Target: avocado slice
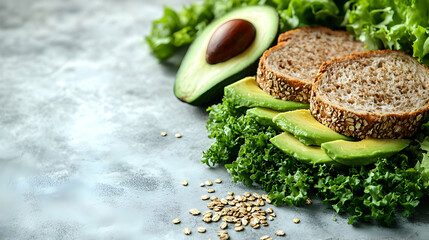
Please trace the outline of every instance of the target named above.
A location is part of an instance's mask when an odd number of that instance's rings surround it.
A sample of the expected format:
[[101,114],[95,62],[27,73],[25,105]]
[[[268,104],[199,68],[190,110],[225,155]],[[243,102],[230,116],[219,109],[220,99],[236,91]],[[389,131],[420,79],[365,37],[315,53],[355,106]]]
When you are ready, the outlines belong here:
[[337,163],[330,158],[319,146],[309,146],[304,144],[292,135],[286,132],[284,132],[270,139],[271,143],[272,143],[281,150],[290,156],[294,157],[298,160],[307,164],[332,164],[337,165]]
[[378,158],[383,157],[387,158],[400,151],[406,147],[410,144],[410,140],[406,139],[365,139],[355,142],[342,140],[338,140],[324,143],[320,146],[326,153],[329,156],[335,161],[341,164],[350,166],[361,165],[365,165],[370,164],[375,162]]
[[[202,105],[210,103],[216,99],[221,97],[225,86],[245,77],[254,74],[256,70],[259,58],[268,47],[274,42],[278,32],[279,20],[278,14],[274,8],[267,6],[246,6],[248,7],[239,8],[228,13],[210,23],[196,38],[189,48],[184,58],[178,71],[174,85],[174,92],[177,98],[185,102],[195,105]],[[206,58],[206,52],[208,44],[214,32],[223,24],[233,19],[242,19],[248,21],[255,27],[256,33],[252,43],[241,53],[225,61],[214,64],[207,63]]]
[[266,126],[271,126],[277,129],[279,129],[277,125],[273,122],[273,118],[282,112],[270,109],[258,107],[256,107],[254,108],[248,109],[246,112],[247,115],[252,117],[260,124]]
[[243,79],[227,86],[224,90],[225,97],[230,99],[236,104],[243,107],[262,107],[280,111],[286,111],[300,109],[308,109],[310,104],[297,102],[289,101],[285,101],[275,98],[269,94],[260,89],[256,82],[254,77],[247,77]]
[[323,143],[335,140],[353,140],[353,138],[348,137],[338,133],[331,129],[325,126],[319,122],[311,115],[309,110],[297,110],[278,114],[273,120],[282,130],[287,131],[291,133],[298,139],[302,142],[307,145],[315,145],[319,146]]

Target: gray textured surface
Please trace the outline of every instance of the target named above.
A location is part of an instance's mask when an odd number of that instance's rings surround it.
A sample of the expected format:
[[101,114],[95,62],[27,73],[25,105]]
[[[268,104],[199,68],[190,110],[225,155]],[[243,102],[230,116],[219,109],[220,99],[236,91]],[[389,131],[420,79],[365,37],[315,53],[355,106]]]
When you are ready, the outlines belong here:
[[[207,224],[187,212],[193,206],[205,211],[205,203],[199,199],[206,191],[198,186],[203,180],[221,178],[225,183],[215,186],[217,196],[225,196],[228,189],[238,193],[261,190],[232,183],[227,172],[221,167],[211,169],[200,163],[201,154],[211,143],[205,130],[206,113],[203,109],[190,106],[176,100],[171,91],[176,67],[161,66],[150,54],[147,46],[141,44],[143,35],[149,32],[151,20],[161,16],[163,3],[179,7],[184,1],[165,1],[129,0],[125,1],[77,0],[68,1],[52,0],[0,0],[0,239],[184,239],[183,228],[189,226],[194,233],[185,239],[216,239],[217,224]],[[428,239],[429,211],[426,202],[411,220],[400,218],[397,226],[391,229],[372,225],[348,226],[346,218],[337,216],[330,208],[316,201],[314,205],[302,208],[288,207],[275,207],[278,217],[269,227],[255,230],[249,228],[239,233],[229,230],[231,239],[256,239],[265,234],[273,236],[274,230],[283,229],[287,235],[284,239]],[[206,226],[207,234],[196,233],[196,226]],[[182,224],[174,225],[170,222],[177,217],[182,219]],[[184,178],[189,181],[189,187],[183,187],[180,183]],[[294,217],[299,217],[302,222],[296,225],[291,222]],[[182,133],[184,138],[174,138],[175,133]],[[162,131],[169,133],[166,137],[159,136]]]

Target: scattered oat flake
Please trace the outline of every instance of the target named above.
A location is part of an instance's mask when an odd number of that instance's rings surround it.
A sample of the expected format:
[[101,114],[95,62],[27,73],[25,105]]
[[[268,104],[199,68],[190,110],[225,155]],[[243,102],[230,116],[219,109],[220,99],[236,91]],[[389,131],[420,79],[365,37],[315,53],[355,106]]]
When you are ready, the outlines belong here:
[[211,199],[209,200],[213,201],[219,198],[215,197],[217,196],[213,196],[209,198]]
[[306,204],[308,205],[312,204],[312,200],[309,198],[306,199]]
[[227,228],[228,227],[228,223],[224,221],[224,222],[221,223],[220,228],[223,229]]
[[217,234],[221,240],[225,240],[229,239],[229,236],[227,231],[221,230],[217,232]]
[[285,234],[285,232],[281,230],[277,230],[276,232],[275,230],[275,234],[278,236],[284,236]]
[[182,183],[183,186],[188,186],[188,181],[187,180],[183,180]]
[[200,197],[202,198],[200,199],[204,200],[208,200],[210,197],[208,195],[204,195]]
[[167,136],[167,134],[164,130],[162,133],[161,131],[161,136]]
[[215,179],[215,182],[218,183],[222,183],[222,180],[220,179]]
[[208,193],[214,193],[216,191],[213,189],[208,189]]
[[235,226],[235,231],[239,232],[237,231],[243,231],[244,230],[243,226],[237,226],[236,228]]
[[205,185],[210,186],[214,185],[213,184],[210,180],[206,180],[208,181],[205,181]]
[[300,223],[300,219],[296,218],[295,219],[294,217],[293,222],[297,224],[298,223]]
[[194,208],[192,209],[190,209],[189,212],[190,213],[193,215],[199,215],[200,213],[200,211],[198,209]]
[[197,229],[199,233],[205,233],[206,231],[207,230],[203,227],[198,227]]
[[260,240],[265,240],[272,239],[267,235],[263,235],[265,236],[260,237]]
[[186,235],[190,235],[191,234],[191,230],[188,228],[184,228],[184,230],[183,230],[185,234]]
[[178,218],[174,218],[176,219],[173,219],[173,224],[177,224],[181,222],[182,221]]
[[181,138],[182,136],[182,134],[178,133],[176,133],[175,136],[177,138]]
[[228,195],[233,196],[234,194],[234,192],[230,191],[228,191]]
[[204,187],[206,185],[204,183],[200,183],[200,187]]

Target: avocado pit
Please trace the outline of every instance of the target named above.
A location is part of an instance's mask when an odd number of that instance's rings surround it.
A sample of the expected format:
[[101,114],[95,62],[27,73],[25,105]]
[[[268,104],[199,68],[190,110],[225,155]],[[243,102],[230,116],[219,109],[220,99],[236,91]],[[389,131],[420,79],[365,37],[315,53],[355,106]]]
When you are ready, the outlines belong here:
[[214,64],[222,62],[227,60],[239,54],[248,48],[255,38],[256,30],[252,23],[248,21],[241,19],[233,19],[224,23],[217,28],[214,32],[212,36],[209,41],[206,52],[206,62],[210,64]]

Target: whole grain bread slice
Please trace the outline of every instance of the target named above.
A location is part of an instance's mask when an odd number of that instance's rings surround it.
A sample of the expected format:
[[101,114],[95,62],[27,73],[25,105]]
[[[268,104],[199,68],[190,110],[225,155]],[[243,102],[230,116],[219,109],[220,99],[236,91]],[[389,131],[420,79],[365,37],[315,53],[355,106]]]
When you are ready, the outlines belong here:
[[344,31],[334,31],[325,27],[305,27],[285,32],[279,36],[277,45],[265,51],[259,62],[256,79],[259,86],[266,92],[278,99],[308,103],[310,95],[311,85],[315,78],[322,63],[335,58],[344,57],[354,53],[366,51],[363,43],[354,40],[350,34]]
[[324,63],[321,67],[312,88],[310,103],[310,110],[312,114],[318,121],[339,133],[356,138],[406,138],[415,134],[424,118],[429,113],[429,68],[419,63],[416,59],[401,51],[384,50],[356,54]]

